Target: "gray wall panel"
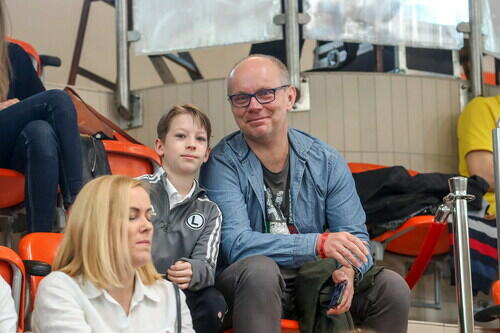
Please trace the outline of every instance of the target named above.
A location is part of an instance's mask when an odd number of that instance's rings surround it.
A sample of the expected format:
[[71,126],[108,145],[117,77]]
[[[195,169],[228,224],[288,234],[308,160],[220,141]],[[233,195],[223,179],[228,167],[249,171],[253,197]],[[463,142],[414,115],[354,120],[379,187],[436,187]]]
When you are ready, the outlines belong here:
[[[308,112],[291,112],[289,116],[291,126],[313,134],[332,145],[343,154],[347,161],[357,161],[393,165],[397,164],[423,172],[457,172],[456,123],[459,113],[459,91],[460,81],[451,79],[372,73],[307,73],[310,79],[312,109]],[[154,137],[156,123],[162,113],[174,104],[191,102],[199,106],[209,114],[212,122],[213,131],[212,144],[214,145],[225,135],[237,129],[227,101],[224,80],[210,80],[178,85],[170,85],[146,89],[139,92],[144,94],[145,127],[130,131],[140,140],[151,145]]]

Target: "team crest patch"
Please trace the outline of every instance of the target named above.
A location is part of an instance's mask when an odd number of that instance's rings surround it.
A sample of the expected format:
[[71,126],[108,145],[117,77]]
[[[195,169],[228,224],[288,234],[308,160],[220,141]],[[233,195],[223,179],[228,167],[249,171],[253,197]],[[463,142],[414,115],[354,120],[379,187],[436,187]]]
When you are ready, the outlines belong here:
[[205,222],[205,220],[204,216],[198,213],[193,213],[195,214],[192,214],[187,218],[185,222],[188,227],[194,230],[198,230],[202,228]]

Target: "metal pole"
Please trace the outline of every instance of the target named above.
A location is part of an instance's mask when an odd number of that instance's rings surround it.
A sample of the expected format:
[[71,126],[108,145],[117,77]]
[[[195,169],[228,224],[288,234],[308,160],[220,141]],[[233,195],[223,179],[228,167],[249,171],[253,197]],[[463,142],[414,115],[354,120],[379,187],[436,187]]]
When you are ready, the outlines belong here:
[[472,98],[482,95],[483,88],[482,71],[482,42],[481,25],[482,21],[481,16],[481,0],[469,0],[469,12],[470,34],[470,49],[471,71]]
[[285,0],[285,15],[286,55],[288,68],[290,75],[290,84],[296,87],[300,87],[300,62],[299,41],[298,6],[298,0]]
[[127,120],[131,120],[131,115],[129,101],[129,94],[130,90],[129,81],[129,59],[127,34],[128,30],[128,11],[127,0],[115,0],[116,26],[117,54],[116,52],[117,60],[117,87],[115,93],[115,97],[119,114]]
[[467,195],[467,178],[463,177],[453,177],[448,180],[451,193],[453,197],[453,204],[454,208],[453,213],[454,249],[454,260],[456,284],[456,292],[459,316],[459,324],[460,332],[468,333],[473,332],[474,322],[472,288],[470,266],[469,237],[468,232],[467,207],[467,200],[470,196]]
[[[497,128],[492,130],[493,144],[493,158],[494,162],[495,192],[495,196],[496,206],[500,208],[500,193],[497,193],[500,188],[500,132],[499,123],[497,123]],[[497,248],[500,259],[500,215],[496,213],[497,237]],[[500,261],[499,263],[499,269],[500,267]]]

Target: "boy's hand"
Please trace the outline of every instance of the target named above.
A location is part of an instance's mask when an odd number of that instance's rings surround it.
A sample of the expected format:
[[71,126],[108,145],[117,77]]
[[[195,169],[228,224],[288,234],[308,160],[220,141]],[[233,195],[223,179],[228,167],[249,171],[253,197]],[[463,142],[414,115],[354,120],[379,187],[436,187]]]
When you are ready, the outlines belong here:
[[167,271],[167,278],[172,282],[178,285],[180,289],[184,290],[188,287],[192,278],[192,268],[191,263],[183,261],[177,261],[174,265],[170,266],[170,267]]

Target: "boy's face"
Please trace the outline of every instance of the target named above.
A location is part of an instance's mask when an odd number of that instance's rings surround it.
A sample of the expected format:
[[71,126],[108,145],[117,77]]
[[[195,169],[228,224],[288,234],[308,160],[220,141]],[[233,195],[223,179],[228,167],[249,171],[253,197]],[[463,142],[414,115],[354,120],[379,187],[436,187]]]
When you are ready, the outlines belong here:
[[162,158],[162,165],[169,176],[195,176],[202,164],[207,161],[209,154],[208,140],[206,131],[190,114],[181,114],[173,117],[170,127],[163,140],[156,139],[155,144],[155,150]]

